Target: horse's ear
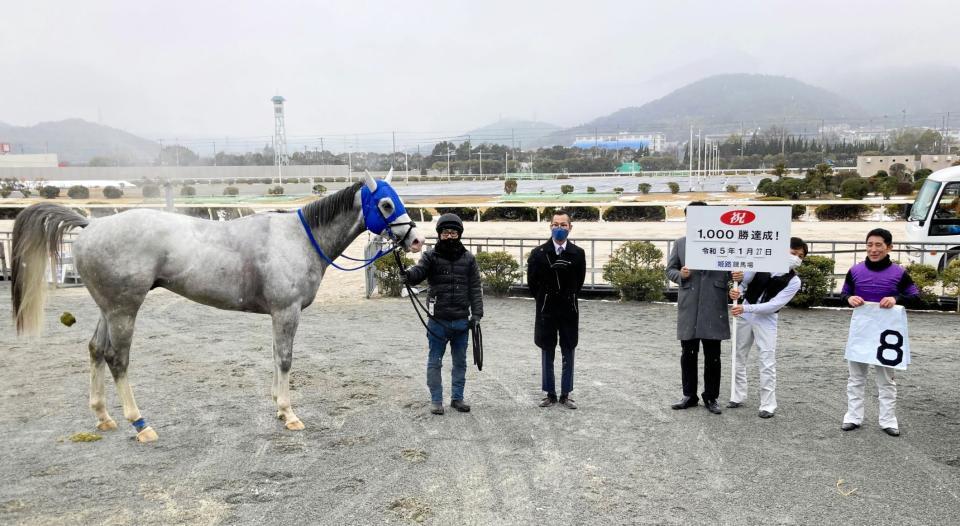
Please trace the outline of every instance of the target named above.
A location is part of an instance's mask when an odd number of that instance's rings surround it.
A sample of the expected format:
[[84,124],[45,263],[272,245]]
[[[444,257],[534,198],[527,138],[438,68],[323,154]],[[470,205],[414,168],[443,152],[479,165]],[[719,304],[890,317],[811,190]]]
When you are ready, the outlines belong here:
[[375,192],[377,189],[377,184],[374,178],[370,175],[368,171],[365,170],[364,175],[364,182],[367,187],[371,192]]
[[393,172],[393,168],[391,167],[387,175],[384,180],[385,182],[390,183],[392,178]]

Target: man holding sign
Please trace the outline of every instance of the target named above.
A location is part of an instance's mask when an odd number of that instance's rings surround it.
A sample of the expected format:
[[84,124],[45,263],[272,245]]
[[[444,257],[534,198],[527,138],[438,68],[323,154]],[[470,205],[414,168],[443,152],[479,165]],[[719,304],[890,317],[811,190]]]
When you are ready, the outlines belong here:
[[855,308],[845,356],[848,360],[849,376],[847,387],[848,407],[840,429],[850,431],[860,427],[864,416],[863,400],[867,373],[871,364],[875,365],[879,404],[879,426],[890,436],[900,436],[895,412],[896,392],[894,368],[905,369],[909,361],[909,350],[906,329],[906,314],[899,305],[919,298],[919,291],[906,270],[890,260],[889,253],[892,248],[892,234],[886,229],[879,228],[870,231],[866,236],[867,258],[850,269],[846,275],[841,298]]
[[745,208],[710,207],[702,202],[693,202],[687,208],[687,235],[677,240],[671,252],[667,267],[668,279],[678,284],[678,337],[682,346],[681,365],[684,397],[671,407],[678,409],[697,406],[697,356],[701,343],[705,354],[703,398],[707,409],[714,414],[722,413],[718,403],[720,376],[720,341],[731,337],[727,304],[729,280],[742,281],[744,271],[763,272],[787,272],[788,268],[791,211],[790,207],[776,206]]

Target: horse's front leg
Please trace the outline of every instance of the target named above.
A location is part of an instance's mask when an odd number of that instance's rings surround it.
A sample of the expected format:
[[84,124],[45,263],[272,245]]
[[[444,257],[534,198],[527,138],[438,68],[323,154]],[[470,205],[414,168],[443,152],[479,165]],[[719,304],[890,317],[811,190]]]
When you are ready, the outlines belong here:
[[292,364],[293,343],[300,316],[301,305],[297,304],[272,313],[274,340],[273,347],[275,363],[275,373],[273,395],[277,404],[277,415],[279,419],[284,420],[286,428],[290,430],[303,430],[305,426],[295,414],[291,407],[289,391],[289,375]]

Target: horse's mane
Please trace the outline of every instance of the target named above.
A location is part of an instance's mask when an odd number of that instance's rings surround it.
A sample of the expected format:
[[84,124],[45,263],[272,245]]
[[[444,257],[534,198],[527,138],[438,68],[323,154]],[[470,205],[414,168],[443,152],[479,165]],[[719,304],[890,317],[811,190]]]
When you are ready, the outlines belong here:
[[337,216],[353,209],[356,193],[360,188],[363,182],[358,182],[324,198],[316,200],[307,205],[302,209],[305,217],[310,227],[313,228],[329,223]]

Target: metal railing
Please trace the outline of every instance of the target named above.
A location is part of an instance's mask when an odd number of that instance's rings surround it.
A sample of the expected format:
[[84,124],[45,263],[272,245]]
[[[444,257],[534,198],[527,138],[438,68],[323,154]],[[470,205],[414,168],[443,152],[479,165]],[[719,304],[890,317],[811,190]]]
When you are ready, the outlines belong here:
[[[670,238],[571,238],[571,242],[584,249],[587,265],[585,287],[598,288],[609,288],[610,284],[602,277],[604,267],[615,250],[627,241],[647,241],[660,249],[663,255],[662,262],[665,266],[676,239]],[[807,240],[810,255],[824,256],[834,260],[835,264],[833,277],[835,281],[834,293],[839,291],[847,271],[865,258],[865,241],[825,240]],[[548,240],[541,238],[505,237],[466,237],[461,241],[473,252],[505,251],[521,263],[522,276],[519,284],[525,283],[525,264],[530,251]],[[954,243],[919,243],[894,242],[890,258],[904,265],[910,264],[910,256],[917,258],[921,252],[938,259],[945,256],[948,261],[960,255]],[[664,277],[665,289],[673,289],[677,287]],[[943,296],[942,286],[937,286],[934,291]]]

